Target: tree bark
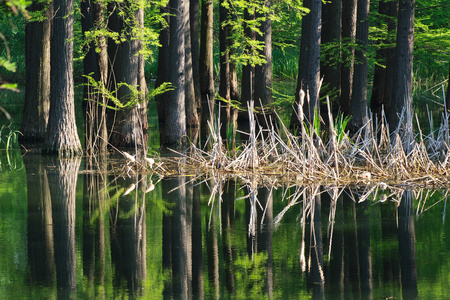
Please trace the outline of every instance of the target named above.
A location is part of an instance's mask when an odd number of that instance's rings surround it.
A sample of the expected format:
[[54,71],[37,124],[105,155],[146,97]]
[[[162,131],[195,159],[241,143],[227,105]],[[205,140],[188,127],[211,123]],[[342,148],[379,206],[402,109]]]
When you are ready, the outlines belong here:
[[162,143],[165,146],[178,147],[182,145],[182,137],[186,135],[185,91],[186,78],[185,69],[185,40],[187,6],[187,0],[171,0],[169,3],[172,15],[170,22],[169,66],[170,72],[169,77],[169,81],[174,85],[175,89],[169,92],[167,102],[165,131]]
[[[266,61],[264,64],[255,66],[255,82],[257,82],[254,87],[254,95],[257,107],[261,105],[265,108],[265,112],[270,112],[271,108],[267,106],[273,103],[272,90],[272,31],[270,15],[268,13],[261,23],[260,28],[262,35],[257,35],[256,38],[264,43],[264,47],[261,54],[265,57]],[[268,116],[259,115],[259,124],[267,129],[271,125],[266,123],[266,119],[269,123]],[[271,3],[270,0],[266,0],[265,5],[270,8]],[[263,17],[259,13],[256,17]]]
[[[108,129],[110,132],[110,144],[116,147],[137,148],[142,148],[146,149],[148,136],[146,112],[147,104],[146,98],[147,88],[143,72],[143,57],[139,52],[142,48],[141,42],[133,31],[143,27],[143,8],[139,7],[136,8],[136,3],[114,3],[113,12],[109,20],[109,28],[112,32],[116,32],[124,35],[125,41],[118,44],[111,40],[108,46],[108,54],[111,65],[110,81],[112,90],[116,91],[116,96],[124,105],[131,101],[136,101],[137,104],[109,112],[108,117]],[[139,94],[132,91],[128,86],[135,87]],[[120,86],[123,82],[127,86]]]
[[[297,84],[295,98],[298,106],[299,100],[299,96],[300,90],[303,90],[308,96],[303,106],[306,119],[310,122],[313,121],[315,109],[320,110],[319,100],[320,78],[320,47],[322,3],[320,0],[308,0],[304,2],[305,7],[310,9],[310,13],[303,18],[302,29],[301,43]],[[296,113],[294,109],[291,118],[291,129],[300,124]]]
[[388,96],[392,93],[392,71],[393,63],[392,59],[395,55],[395,48],[386,46],[394,42],[393,37],[396,31],[396,25],[394,20],[397,13],[397,3],[392,1],[387,3],[383,1],[379,3],[379,8],[378,10],[379,14],[384,20],[383,22],[387,23],[388,32],[385,38],[381,40],[378,44],[380,48],[376,51],[376,58],[379,63],[375,66],[372,92],[371,99],[371,108],[372,112],[378,114],[378,120],[381,116],[382,106],[386,110],[388,101],[392,97]]
[[[329,96],[332,106],[331,108],[334,115],[338,112],[341,87],[341,66],[340,62],[341,54],[341,24],[342,4],[342,0],[333,0],[323,5],[322,10],[322,20],[321,45],[325,45],[328,44],[331,48],[330,52],[324,53],[320,68],[320,73],[323,78],[323,83],[324,91],[323,96]],[[328,114],[326,106],[321,105],[321,111],[324,116]],[[328,120],[328,117],[323,117],[323,120]]]
[[75,120],[74,95],[73,66],[73,0],[55,0],[53,4],[55,13],[54,12],[51,46],[51,69],[50,74],[51,90],[49,119],[44,144],[44,152],[48,153],[57,154],[61,156],[72,156],[81,155],[82,151]]
[[354,78],[352,96],[351,100],[350,113],[352,117],[349,123],[350,129],[355,132],[367,122],[367,94],[368,72],[367,50],[368,46],[368,34],[369,26],[368,22],[369,6],[370,0],[358,0],[357,7],[356,41],[358,48],[355,52],[355,57]]
[[404,107],[411,107],[412,103],[413,55],[414,33],[414,22],[415,0],[404,0],[399,1],[397,30],[396,47],[396,56],[393,85],[393,95],[391,108],[388,114],[388,120],[391,130],[393,130],[397,127],[399,118],[398,117]]
[[[159,41],[160,45],[158,57],[158,62],[157,79],[155,84],[155,88],[159,87],[165,82],[169,82],[169,53],[170,31],[169,26],[164,27],[162,23],[160,27]],[[165,122],[166,112],[166,104],[167,95],[165,94],[155,95],[155,99],[157,106],[158,116],[158,120],[160,136],[160,140],[162,141],[164,137],[166,120]],[[166,14],[170,8],[166,7],[162,7],[160,10],[161,14]],[[170,17],[166,15],[164,18],[168,25],[169,25],[170,21]]]
[[[199,63],[200,73],[200,83],[201,105],[201,141],[202,143],[206,142],[209,131],[207,123],[213,121],[214,103],[214,93],[213,54],[213,42],[214,38],[213,23],[213,0],[201,0],[202,10],[201,26],[200,55]],[[224,40],[224,31],[229,29],[220,27],[220,51],[222,54],[224,45],[221,45],[227,40]],[[226,84],[226,81],[222,82],[222,68],[225,68],[223,58],[221,53],[220,58],[220,72],[221,78],[220,83],[221,91],[224,87],[221,85]],[[224,20],[222,20],[225,8],[219,7],[221,23]]]
[[352,94],[354,67],[354,58],[355,50],[352,44],[354,43],[356,34],[356,23],[357,13],[356,15],[357,0],[342,0],[342,41],[343,45],[341,71],[341,86],[340,109],[345,115],[349,115],[350,109],[350,103]]
[[[48,122],[50,101],[50,47],[52,6],[50,3],[49,6],[43,13],[44,21],[33,21],[26,24],[25,31],[26,38],[25,43],[26,74],[25,97],[22,123],[20,130],[23,135],[19,135],[20,142],[41,142],[44,140]],[[31,12],[40,11],[45,8],[45,4],[38,1],[33,1],[33,4],[27,9]]]
[[[197,105],[199,101],[197,101],[195,87],[193,68],[192,49],[192,43],[191,30],[190,26],[191,22],[187,20],[185,34],[186,32],[185,41],[185,72],[186,80],[185,84],[186,92],[185,98],[186,118],[186,128],[189,139],[192,144],[197,144],[199,132],[199,126],[200,120],[197,112],[198,108]],[[190,16],[190,5],[187,5],[188,13],[187,11],[186,16]]]
[[391,109],[393,90],[395,62],[395,46],[396,34],[397,26],[396,17],[398,13],[398,1],[392,1],[388,2],[389,10],[389,15],[392,17],[388,19],[388,41],[394,45],[386,50],[386,74],[384,88],[384,96],[385,112],[389,112]]

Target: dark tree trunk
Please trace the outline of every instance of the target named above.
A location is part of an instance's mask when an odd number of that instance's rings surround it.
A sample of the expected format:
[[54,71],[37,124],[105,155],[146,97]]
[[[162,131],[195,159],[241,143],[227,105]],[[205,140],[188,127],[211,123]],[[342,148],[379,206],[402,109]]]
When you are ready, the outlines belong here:
[[[306,119],[310,122],[314,119],[314,109],[320,110],[319,100],[320,78],[320,47],[322,4],[321,0],[308,0],[304,2],[305,7],[309,8],[310,10],[309,14],[304,17],[302,25],[302,32],[300,53],[299,66],[295,99],[296,107],[299,102],[299,95],[301,89],[307,94],[303,108]],[[291,121],[291,128],[294,128],[300,124],[295,109],[292,114]]]
[[355,52],[355,62],[353,87],[350,110],[350,114],[352,117],[349,124],[350,126],[350,130],[355,131],[362,127],[367,121],[367,94],[368,72],[368,62],[367,58],[368,40],[369,25],[368,22],[369,6],[370,0],[358,0],[356,35],[356,41],[358,48]]
[[[264,21],[261,22],[260,30],[262,34],[255,37],[260,41],[264,43],[264,47],[261,53],[266,59],[266,63],[255,66],[255,82],[257,82],[254,87],[254,97],[256,102],[256,106],[260,106],[261,103],[265,108],[265,112],[270,112],[270,108],[268,106],[273,103],[272,90],[272,33],[271,20],[268,14],[264,16],[258,13],[256,17],[265,17]],[[270,125],[264,121],[269,121],[267,116],[265,117],[261,115],[259,118],[259,124],[266,128]],[[270,0],[266,0],[265,5],[270,8]]]
[[[201,37],[200,57],[199,61],[200,75],[201,112],[201,141],[202,143],[206,142],[209,131],[207,123],[209,121],[212,125],[212,120],[214,109],[214,93],[213,54],[213,15],[213,0],[202,0]],[[227,42],[224,38],[224,30],[228,31],[228,27],[220,28],[220,50],[222,54],[224,46],[222,44]],[[220,87],[223,89],[222,85],[226,83],[226,81],[222,82],[222,69],[225,68],[222,55],[220,55],[220,70],[221,74]],[[223,15],[226,9],[220,6],[220,21],[222,22]]]
[[182,143],[182,137],[186,135],[185,91],[186,78],[185,69],[185,38],[187,29],[186,24],[188,10],[188,6],[187,0],[171,0],[169,3],[172,15],[170,22],[169,67],[170,71],[169,77],[169,81],[174,85],[175,89],[169,92],[167,102],[165,131],[162,143],[165,146],[179,147]]
[[[86,152],[89,155],[100,152],[101,153],[107,150],[106,106],[107,100],[100,91],[94,90],[88,83],[89,80],[85,79],[83,102],[83,107],[85,122],[85,144]],[[86,53],[84,59],[84,75],[89,75],[94,80],[100,83],[101,85],[106,86],[107,70],[107,50],[105,37],[101,36],[94,41],[91,41],[85,48]],[[82,29],[84,35],[88,31],[92,31],[104,29],[104,21],[103,15],[104,11],[102,1],[93,2],[86,0],[81,1]],[[97,53],[96,49],[97,47],[100,51]]]
[[[332,111],[335,116],[338,111],[341,87],[341,67],[340,63],[341,53],[341,24],[342,4],[342,0],[333,0],[323,5],[322,10],[322,20],[321,45],[328,45],[331,49],[328,53],[324,53],[320,68],[320,73],[323,78],[323,82],[324,92],[322,96],[329,96],[332,107]],[[321,104],[321,112],[325,121],[329,119],[328,117],[324,117],[328,114],[327,108]]]
[[[26,82],[25,89],[25,98],[22,123],[20,131],[23,135],[19,135],[21,142],[31,141],[42,142],[44,139],[48,121],[50,101],[50,46],[52,6],[51,3],[45,12],[43,21],[35,21],[27,23],[25,30]],[[45,3],[33,0],[33,4],[28,9],[30,12],[39,11],[45,8]]]
[[[144,12],[142,8],[133,8],[131,3],[126,4],[115,3],[115,8],[109,20],[109,29],[113,32],[121,33],[126,40],[119,44],[112,41],[108,44],[108,51],[109,61],[112,63],[110,76],[111,88],[117,91],[116,97],[125,105],[130,101],[134,101],[138,104],[108,112],[108,129],[110,132],[110,138],[109,142],[116,147],[146,148],[148,134],[146,113],[147,103],[145,99],[147,91],[144,75],[143,58],[141,54],[138,54],[142,47],[141,41],[134,35],[132,26],[139,28],[143,27]],[[134,93],[128,86],[119,86],[123,83],[135,87],[139,94]],[[131,20],[126,20],[126,18],[131,18]],[[123,16],[121,12],[125,13]]]
[[82,151],[75,120],[74,95],[73,66],[73,0],[57,0],[53,2],[55,12],[53,17],[51,45],[51,70],[50,74],[51,90],[49,119],[44,144],[44,152],[49,153],[58,154],[61,156],[70,156],[81,155]]
[[[185,98],[186,120],[186,128],[189,139],[192,144],[197,144],[199,132],[199,124],[200,122],[198,114],[198,102],[196,96],[194,77],[193,70],[192,47],[192,39],[191,34],[190,21],[187,20],[185,34],[186,32],[185,41],[185,72],[186,80],[185,84],[186,92]],[[190,16],[190,11],[186,12],[186,16]],[[190,5],[187,5],[188,10],[190,9]]]
[[[370,102],[372,112],[377,114],[379,120],[383,106],[386,110],[387,99],[390,98],[385,93],[388,89],[391,94],[392,92],[392,80],[390,72],[388,72],[393,66],[392,58],[395,54],[395,47],[388,47],[389,44],[394,43],[392,37],[395,32],[395,23],[394,19],[396,16],[396,3],[392,1],[388,2],[381,1],[379,3],[378,14],[385,20],[380,20],[379,24],[380,26],[382,21],[388,25],[388,31],[386,37],[378,42],[378,46],[379,48],[376,53],[376,59],[378,63],[375,67],[374,73],[372,93]],[[390,84],[390,88],[386,87]]]
[[397,25],[396,20],[397,15],[398,11],[398,1],[392,1],[388,3],[389,8],[389,13],[388,13],[391,18],[388,18],[388,42],[394,46],[389,47],[391,48],[386,49],[386,67],[385,74],[384,95],[385,113],[391,110],[392,99],[393,91],[394,75],[395,63],[395,46]]
[[190,27],[191,45],[192,63],[193,79],[194,83],[195,97],[197,108],[197,114],[200,120],[201,114],[201,105],[200,82],[200,71],[199,67],[200,63],[199,58],[199,26],[200,4],[200,0],[189,0],[189,15]]
[[356,21],[357,15],[356,10],[357,4],[357,0],[342,0],[342,59],[343,63],[341,65],[341,86],[340,109],[345,115],[349,115],[350,109],[350,103],[352,94],[354,67],[354,58],[355,50],[352,45],[355,41],[356,29]]
[[[157,79],[155,85],[156,88],[160,86],[165,82],[169,82],[169,53],[170,31],[169,27],[162,27],[164,25],[161,25],[161,32],[160,30],[159,41],[160,45],[158,57],[158,62]],[[159,128],[161,142],[163,140],[165,129],[166,105],[167,94],[162,94],[160,95],[156,95],[155,100],[157,105]],[[161,14],[166,14],[168,11],[168,7],[164,7],[160,9]],[[170,17],[166,15],[167,16],[164,17],[168,25],[170,22]]]
[[399,1],[397,31],[394,77],[393,82],[393,95],[391,108],[388,113],[388,121],[390,126],[390,130],[394,130],[398,124],[398,117],[404,107],[411,107],[412,103],[413,54],[414,34],[414,22],[415,0],[404,0]]

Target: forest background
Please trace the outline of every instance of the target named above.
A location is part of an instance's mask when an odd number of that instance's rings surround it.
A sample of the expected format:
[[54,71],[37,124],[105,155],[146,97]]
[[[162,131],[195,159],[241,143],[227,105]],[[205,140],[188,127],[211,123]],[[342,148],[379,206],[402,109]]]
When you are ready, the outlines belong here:
[[[160,127],[161,143],[170,146],[179,143],[186,136],[193,142],[207,131],[208,108],[221,103],[223,137],[231,136],[237,127],[245,127],[247,113],[239,113],[252,98],[266,107],[266,114],[274,110],[291,116],[291,128],[295,130],[295,111],[292,106],[301,89],[308,91],[312,102],[305,111],[308,119],[313,119],[314,107],[323,114],[325,94],[331,99],[333,115],[352,116],[350,129],[359,127],[365,122],[367,107],[379,114],[383,104],[388,111],[388,118],[394,124],[406,98],[412,98],[417,102],[440,102],[443,109],[442,90],[449,77],[449,1],[370,1],[365,0],[315,1],[201,1],[162,1],[80,1],[28,2],[15,0],[1,2],[0,38],[3,42],[0,64],[1,104],[8,104],[9,99],[2,91],[25,91],[25,108],[32,99],[42,101],[27,112],[21,129],[24,140],[44,141],[46,151],[69,155],[81,153],[81,146],[74,136],[78,136],[74,122],[50,107],[68,107],[63,110],[72,114],[74,98],[73,85],[83,85],[83,109],[85,117],[85,136],[92,135],[117,147],[133,147],[147,144],[147,102],[156,100]],[[45,55],[43,51],[57,48],[55,34],[55,20],[62,20],[65,31],[60,38],[60,45],[73,44],[73,49],[54,51],[61,54],[73,51],[72,57],[56,58],[59,54]],[[409,35],[414,37],[414,43],[402,47],[397,40],[401,13],[414,22],[413,30],[406,28]],[[404,55],[394,53],[409,46],[415,50],[405,56],[415,63],[412,72],[399,70],[392,58]],[[412,74],[410,88],[393,88],[394,79],[389,76],[397,72],[405,78]],[[69,76],[43,72],[46,66],[72,65],[64,70]],[[52,38],[33,33],[30,24],[47,29]],[[296,81],[296,90],[279,88]],[[33,113],[41,111],[35,107],[45,107],[43,115],[32,117]],[[31,61],[40,60],[37,68],[33,69]],[[388,86],[403,93],[398,97]],[[65,127],[57,127],[59,122],[68,123]],[[40,41],[32,41],[31,37],[39,37]],[[55,84],[66,77],[68,81]],[[401,7],[409,4],[409,11]],[[160,88],[153,91],[153,83]]]

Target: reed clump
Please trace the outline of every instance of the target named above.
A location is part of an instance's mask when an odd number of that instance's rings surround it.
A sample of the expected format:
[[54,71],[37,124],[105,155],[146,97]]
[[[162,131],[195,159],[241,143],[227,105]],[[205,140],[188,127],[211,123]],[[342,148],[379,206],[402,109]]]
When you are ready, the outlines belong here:
[[[411,109],[404,109],[400,116],[397,129],[390,131],[383,111],[381,120],[373,120],[373,117],[352,136],[346,131],[341,119],[333,120],[328,99],[328,111],[329,125],[328,134],[321,134],[317,127],[318,122],[314,121],[310,125],[305,119],[300,105],[298,110],[301,131],[297,136],[290,132],[275,112],[278,122],[268,117],[265,129],[259,124],[254,112],[253,103],[249,103],[249,115],[250,129],[248,141],[238,150],[228,151],[220,137],[219,127],[210,124],[212,147],[206,150],[193,145],[183,154],[182,167],[183,171],[232,173],[237,175],[271,177],[283,182],[293,182],[299,185],[306,185],[319,182],[325,184],[350,185],[367,182],[384,182],[389,184],[449,186],[449,173],[450,169],[449,134],[448,118],[445,112],[440,128],[426,135],[422,133],[418,119],[413,116]],[[417,122],[416,133],[413,129],[413,120]]]

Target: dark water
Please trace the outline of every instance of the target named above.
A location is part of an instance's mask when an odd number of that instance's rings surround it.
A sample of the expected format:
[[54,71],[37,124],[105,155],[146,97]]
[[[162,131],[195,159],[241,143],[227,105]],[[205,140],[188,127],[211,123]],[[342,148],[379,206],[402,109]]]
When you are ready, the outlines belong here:
[[372,189],[378,193],[364,197],[372,188],[365,187],[355,190],[332,188],[277,187],[272,189],[234,179],[214,178],[204,181],[190,177],[163,178],[130,174],[126,176],[104,171],[107,165],[97,161],[97,172],[84,172],[87,162],[83,160],[57,160],[15,151],[9,153],[10,161],[2,150],[0,178],[0,299],[41,298],[170,298],[177,299],[186,298],[369,299],[449,299],[450,290],[450,230],[446,213],[447,191],[404,191],[391,188]]

